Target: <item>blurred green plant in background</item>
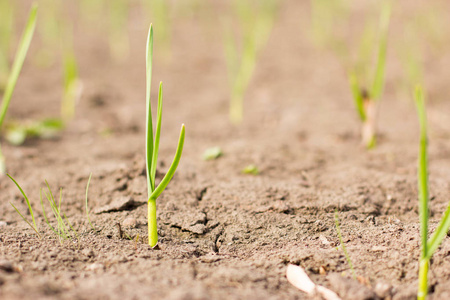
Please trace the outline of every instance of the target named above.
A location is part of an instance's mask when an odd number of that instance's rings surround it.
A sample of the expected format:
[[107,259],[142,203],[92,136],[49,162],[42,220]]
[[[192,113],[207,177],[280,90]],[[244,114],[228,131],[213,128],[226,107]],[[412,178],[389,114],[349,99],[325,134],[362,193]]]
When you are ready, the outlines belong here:
[[6,0],[0,0],[0,91],[4,90],[10,69],[9,66],[9,55],[10,57],[12,39],[14,35],[14,27],[15,17],[14,7],[10,1]]
[[[260,1],[244,0],[234,0],[231,4],[234,18],[230,19],[224,21],[224,47],[228,71],[228,75],[231,93],[230,98],[230,106],[229,111],[230,121],[235,125],[241,123],[243,119],[243,102],[245,93],[253,75],[255,69],[258,56],[265,46],[268,40],[276,18],[279,2],[278,0],[264,0]],[[234,33],[234,25],[236,25],[237,33]]]

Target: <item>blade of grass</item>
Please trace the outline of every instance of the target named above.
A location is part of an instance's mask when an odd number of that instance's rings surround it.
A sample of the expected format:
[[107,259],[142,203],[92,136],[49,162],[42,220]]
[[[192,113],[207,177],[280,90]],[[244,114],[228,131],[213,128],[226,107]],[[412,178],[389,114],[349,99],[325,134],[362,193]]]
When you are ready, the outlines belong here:
[[35,219],[34,215],[33,210],[32,208],[29,200],[25,193],[19,184],[8,174],[7,175],[15,184],[19,190],[22,194],[26,201],[30,214],[31,215],[34,226],[34,230],[38,233],[40,239],[42,237],[39,235]]
[[14,205],[10,202],[11,205],[21,217],[36,233],[41,240],[41,236],[35,227],[27,220],[26,219]]
[[41,206],[43,213],[44,219],[47,224],[51,229],[53,232],[57,233],[57,232],[50,223],[47,217],[47,216],[44,205],[42,195],[42,187],[40,190],[40,200]]
[[338,235],[342,250],[343,250],[345,257],[349,265],[354,279],[356,280],[357,278],[357,276],[352,263],[350,257],[348,253],[344,242],[342,236],[341,232],[340,227],[338,212],[339,211],[335,210],[335,224],[336,230]]
[[79,236],[77,232],[72,225],[68,219],[65,213],[63,213],[63,215],[67,223],[74,233],[76,238],[78,242],[80,241]]
[[92,175],[92,173],[91,172],[87,183],[86,190],[85,205],[87,218],[90,225],[93,230],[95,231],[95,229],[92,223],[91,222],[89,213],[88,200],[88,191]]
[[1,128],[6,115],[7,110],[9,106],[13,92],[15,87],[21,70],[26,56],[34,33],[36,23],[37,13],[37,5],[33,5],[30,13],[29,18],[21,39],[12,68],[5,90],[2,101],[0,109],[0,128]]

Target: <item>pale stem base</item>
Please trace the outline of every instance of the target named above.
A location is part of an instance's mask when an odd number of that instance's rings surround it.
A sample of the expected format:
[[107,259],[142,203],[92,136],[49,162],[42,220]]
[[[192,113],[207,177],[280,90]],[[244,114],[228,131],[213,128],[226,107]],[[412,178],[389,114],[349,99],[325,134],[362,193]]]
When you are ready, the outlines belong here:
[[156,206],[156,199],[150,199],[148,202],[148,228],[149,244],[151,247],[155,247],[157,245],[158,241],[157,223]]
[[427,259],[421,259],[419,263],[419,281],[417,297],[418,300],[425,300],[427,296],[428,290],[428,277],[427,279],[428,274],[429,264],[429,260]]
[[363,124],[361,133],[363,146],[367,147],[369,149],[374,147],[376,143],[376,125],[377,109],[377,105],[375,101],[369,100],[364,100],[364,106],[366,114],[366,119]]

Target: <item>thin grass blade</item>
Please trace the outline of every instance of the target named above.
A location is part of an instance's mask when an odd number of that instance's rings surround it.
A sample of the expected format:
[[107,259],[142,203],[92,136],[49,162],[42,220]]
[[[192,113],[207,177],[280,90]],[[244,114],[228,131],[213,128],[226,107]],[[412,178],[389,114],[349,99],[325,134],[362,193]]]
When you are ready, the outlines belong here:
[[79,236],[77,232],[72,225],[68,219],[65,213],[63,213],[65,219],[70,228],[74,233],[77,240],[79,241]]
[[21,217],[36,233],[41,240],[41,236],[37,230],[37,228],[36,228],[27,220],[26,219],[14,205],[10,202],[11,205]]
[[180,161],[183,149],[185,137],[185,126],[186,125],[182,124],[180,133],[179,140],[175,156],[173,161],[168,171],[158,186],[149,197],[149,202],[151,198],[152,199],[157,199],[162,192],[164,191],[168,184],[171,180],[178,166],[179,162]]
[[57,233],[57,232],[50,223],[47,217],[47,216],[44,205],[42,195],[42,187],[40,190],[40,201],[41,205],[44,218],[44,219],[47,224],[51,229],[53,232]]
[[15,87],[26,56],[32,39],[34,34],[37,16],[37,5],[33,5],[28,20],[27,24],[22,35],[22,36],[11,71],[11,73],[8,79],[0,109],[0,128],[1,128],[6,115],[7,110],[9,106],[13,92]]
[[32,208],[29,200],[25,193],[18,183],[8,174],[6,175],[13,181],[20,191],[24,197],[26,201],[30,214],[31,215],[35,230],[37,233],[37,227],[34,215],[33,210]]

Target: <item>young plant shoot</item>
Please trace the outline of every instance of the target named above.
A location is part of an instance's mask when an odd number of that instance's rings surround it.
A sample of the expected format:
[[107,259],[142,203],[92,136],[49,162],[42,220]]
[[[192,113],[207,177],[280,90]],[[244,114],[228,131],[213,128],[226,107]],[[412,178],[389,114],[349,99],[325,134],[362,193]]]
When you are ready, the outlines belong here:
[[277,0],[270,0],[258,2],[253,2],[249,0],[234,0],[232,4],[234,12],[239,18],[240,27],[242,31],[240,39],[236,39],[231,30],[231,22],[226,24],[224,44],[231,91],[230,106],[230,121],[236,125],[241,123],[243,119],[243,98],[254,72],[258,55],[264,47],[270,35],[274,23],[277,10]]
[[159,87],[157,114],[157,120],[155,134],[153,130],[151,104],[150,98],[152,71],[153,47],[153,28],[150,24],[147,41],[146,58],[146,145],[146,168],[147,176],[148,198],[148,225],[149,245],[153,247],[157,246],[158,242],[157,224],[156,205],[156,201],[159,196],[165,189],[175,173],[181,157],[184,144],[185,134],[185,127],[182,123],[176,154],[170,167],[166,174],[157,187],[155,182],[159,145],[161,128],[162,114],[162,81]]
[[[349,77],[350,85],[355,104],[356,109],[362,123],[362,144],[370,149],[376,146],[376,120],[378,108],[378,101],[383,92],[388,39],[388,35],[391,11],[391,7],[389,3],[385,2],[382,9],[379,26],[379,39],[377,60],[371,87],[365,87],[362,83],[364,77],[357,73],[356,66],[350,73]],[[366,54],[370,53],[364,49],[370,49],[370,38],[365,38],[370,33],[365,33],[361,43],[361,52]],[[365,65],[360,69],[366,69]]]
[[450,228],[450,203],[435,231],[429,239],[428,236],[428,223],[429,211],[428,204],[429,200],[428,187],[428,173],[427,150],[427,123],[423,91],[419,85],[415,92],[415,99],[420,125],[420,140],[418,166],[418,180],[419,202],[419,213],[421,229],[421,248],[422,246],[421,256],[419,262],[419,278],[417,299],[422,300],[426,299],[428,292],[428,272],[431,258],[446,236]]
[[[8,109],[16,84],[25,59],[32,39],[33,37],[36,24],[37,12],[37,5],[33,5],[25,28],[20,41],[12,68],[8,78],[0,108],[0,131],[1,129]],[[0,148],[0,176],[5,173],[5,160]]]
[[83,86],[79,78],[77,62],[74,51],[73,40],[73,28],[69,23],[64,26],[64,24],[61,26],[64,28],[63,33],[61,36],[61,43],[63,63],[64,85],[64,92],[61,107],[61,117],[64,123],[67,123],[72,120],[75,114],[75,109],[76,103],[81,96]]

